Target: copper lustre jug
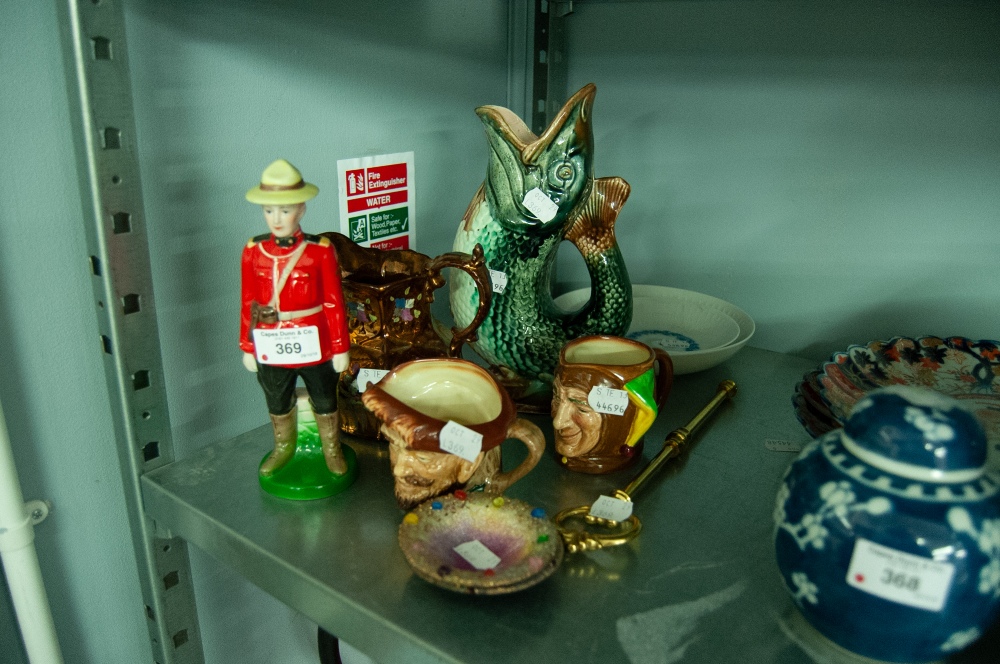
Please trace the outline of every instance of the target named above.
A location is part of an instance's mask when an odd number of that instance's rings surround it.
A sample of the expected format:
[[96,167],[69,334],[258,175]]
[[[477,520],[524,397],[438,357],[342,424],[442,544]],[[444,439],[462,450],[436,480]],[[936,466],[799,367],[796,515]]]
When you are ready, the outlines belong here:
[[[365,369],[388,371],[405,362],[427,358],[460,357],[462,345],[476,340],[476,331],[488,313],[492,295],[492,285],[481,247],[475,247],[472,253],[452,252],[433,258],[412,250],[385,250],[362,247],[336,231],[323,233],[335,246],[341,273],[342,288],[346,302],[351,343],[349,368],[340,375],[338,393],[341,430],[352,435],[371,438],[380,437],[378,422],[361,402],[361,395],[367,384],[359,386],[359,375],[365,382],[373,375]],[[453,328],[450,332],[432,320],[430,308],[436,290],[446,283],[442,273],[445,268],[455,268],[466,273],[474,280],[479,296],[479,305],[473,320],[463,329]]]

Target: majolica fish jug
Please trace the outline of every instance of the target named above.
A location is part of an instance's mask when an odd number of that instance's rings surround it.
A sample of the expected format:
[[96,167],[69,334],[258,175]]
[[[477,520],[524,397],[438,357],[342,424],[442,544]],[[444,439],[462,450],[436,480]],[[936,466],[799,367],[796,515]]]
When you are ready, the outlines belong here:
[[[412,250],[385,250],[361,247],[340,233],[328,232],[321,234],[330,239],[336,250],[341,272],[342,287],[347,305],[351,361],[349,369],[341,374],[338,387],[340,425],[343,432],[363,437],[379,437],[379,423],[361,403],[361,393],[365,386],[357,383],[372,374],[363,370],[379,370],[383,372],[409,361],[428,358],[459,357],[463,344],[476,339],[477,329],[486,316],[491,302],[491,284],[481,248],[473,247],[470,253],[452,252],[433,258]],[[444,268],[456,268],[473,283],[480,305],[467,323],[451,330],[450,339],[446,342],[432,319],[430,308],[436,290],[445,284]]]
[[1000,476],[983,431],[975,416],[950,397],[922,388],[899,386],[873,391],[857,402],[843,428],[829,433],[808,446],[790,468],[779,491],[775,511],[777,563],[785,584],[803,617],[824,636],[841,647],[872,659],[900,662],[924,662],[946,658],[975,641],[996,620],[1000,601]]
[[[629,193],[629,185],[619,177],[594,179],[591,113],[596,87],[590,83],[571,97],[540,137],[532,133],[521,119],[508,109],[486,105],[475,110],[483,122],[491,151],[486,179],[469,205],[454,241],[454,251],[470,252],[475,245],[482,245],[494,288],[492,303],[472,348],[487,361],[498,378],[524,409],[537,396],[533,410],[548,411],[551,383],[561,348],[567,341],[584,335],[600,334],[621,336],[627,331],[632,315],[631,283],[613,231],[616,218]],[[592,282],[592,298],[579,312],[563,312],[552,300],[552,275],[558,247],[565,240],[574,244],[584,257]],[[469,325],[479,308],[480,298],[471,280],[460,275],[452,280],[450,299],[452,315],[458,325]]]

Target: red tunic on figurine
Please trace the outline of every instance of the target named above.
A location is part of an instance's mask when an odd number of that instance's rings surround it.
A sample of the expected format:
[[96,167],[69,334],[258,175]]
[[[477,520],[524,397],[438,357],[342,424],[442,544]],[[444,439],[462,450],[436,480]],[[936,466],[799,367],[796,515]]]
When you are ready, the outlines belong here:
[[[289,330],[284,336],[268,335],[274,342],[256,356],[259,362],[283,367],[303,367],[330,361],[335,354],[349,352],[350,340],[336,254],[329,240],[319,236],[305,234],[299,229],[293,236],[277,239],[271,234],[257,236],[249,241],[242,253],[242,297],[240,335],[240,347],[246,353],[256,353],[251,329],[253,303],[261,307],[272,306],[277,312],[278,322],[256,321],[253,327],[260,330]],[[318,335],[318,348],[311,354],[305,353],[314,334]],[[317,329],[315,333],[305,329],[313,326]],[[288,271],[289,263],[294,262],[292,269]],[[301,331],[292,333],[297,328]]]

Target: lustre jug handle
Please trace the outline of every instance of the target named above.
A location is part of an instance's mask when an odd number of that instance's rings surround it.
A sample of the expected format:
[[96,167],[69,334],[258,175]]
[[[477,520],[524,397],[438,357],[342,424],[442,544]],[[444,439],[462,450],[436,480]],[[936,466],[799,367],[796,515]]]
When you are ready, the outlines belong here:
[[434,273],[434,284],[437,288],[445,282],[440,276],[442,269],[450,267],[464,271],[473,279],[479,294],[479,304],[474,318],[466,328],[460,330],[456,327],[452,329],[453,336],[449,345],[449,357],[460,357],[461,346],[467,342],[474,342],[478,339],[476,332],[488,314],[492,298],[492,285],[489,271],[486,265],[482,245],[476,244],[471,255],[460,252],[451,252],[443,254],[432,260],[427,269]]
[[500,494],[524,476],[537,465],[543,455],[546,443],[544,434],[538,426],[525,419],[517,418],[509,426],[506,433],[507,439],[516,439],[522,442],[528,450],[528,455],[517,467],[510,471],[499,473],[487,484],[486,492]]

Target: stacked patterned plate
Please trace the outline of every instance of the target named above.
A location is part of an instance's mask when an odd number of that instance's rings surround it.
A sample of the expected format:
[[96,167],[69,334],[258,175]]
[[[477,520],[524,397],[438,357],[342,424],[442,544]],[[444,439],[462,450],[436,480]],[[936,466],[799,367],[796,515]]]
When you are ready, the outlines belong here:
[[798,385],[792,398],[796,415],[808,432],[815,437],[842,426],[853,405],[868,391],[890,385],[913,385],[927,387],[966,402],[977,414],[992,442],[1000,441],[1000,341],[984,340],[976,341],[961,337],[895,337],[887,341],[873,341],[867,344],[850,346],[846,351],[834,353],[829,361],[807,373]]

